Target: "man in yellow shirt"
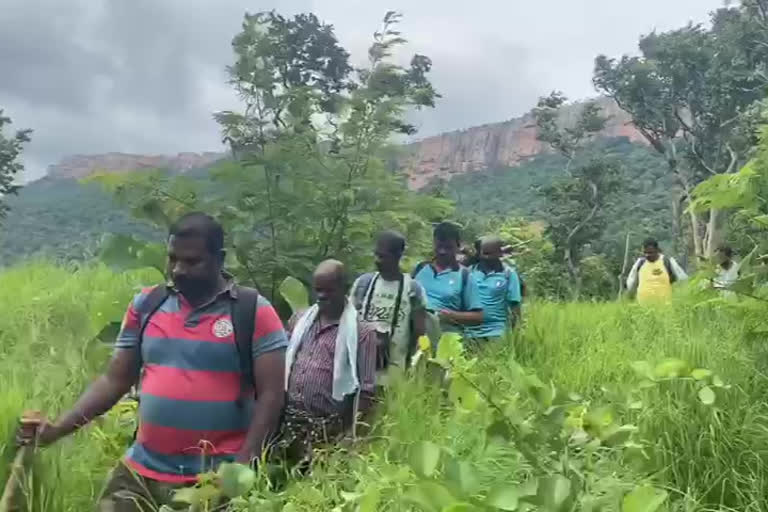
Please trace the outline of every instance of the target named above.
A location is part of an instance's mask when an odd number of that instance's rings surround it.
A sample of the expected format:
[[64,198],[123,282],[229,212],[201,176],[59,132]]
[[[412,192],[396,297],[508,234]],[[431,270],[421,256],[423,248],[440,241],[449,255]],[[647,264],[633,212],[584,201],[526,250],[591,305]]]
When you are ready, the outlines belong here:
[[666,256],[662,253],[656,240],[649,237],[643,244],[644,257],[639,258],[633,266],[627,279],[627,289],[631,292],[636,290],[637,300],[643,303],[669,300],[671,296],[673,283],[687,279],[687,275],[674,258]]

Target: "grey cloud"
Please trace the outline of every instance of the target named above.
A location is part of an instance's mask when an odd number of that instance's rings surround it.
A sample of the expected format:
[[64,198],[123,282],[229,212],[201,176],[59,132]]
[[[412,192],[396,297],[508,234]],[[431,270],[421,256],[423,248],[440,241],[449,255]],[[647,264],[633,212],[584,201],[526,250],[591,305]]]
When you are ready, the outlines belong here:
[[400,10],[406,15],[401,29],[411,41],[401,57],[417,51],[434,58],[433,81],[443,96],[438,108],[413,114],[422,136],[516,116],[528,111],[538,96],[557,88],[576,98],[593,95],[590,81],[592,60],[597,53],[619,54],[634,51],[639,33],[679,26],[690,19],[704,21],[708,11],[719,6],[721,0],[648,0],[639,3],[629,0],[474,0],[387,0],[270,0],[256,4],[242,0],[219,2],[212,0],[4,0],[0,15],[0,105],[15,120],[15,127],[29,127],[36,130],[25,154],[28,178],[40,176],[46,166],[69,154],[114,151],[162,153],[221,149],[218,128],[211,118],[212,111],[237,107],[237,100],[226,83],[225,66],[232,61],[230,40],[240,27],[244,11],[276,8],[287,14],[311,10],[335,26],[341,42],[351,50],[355,63],[363,64],[371,35],[386,10]]

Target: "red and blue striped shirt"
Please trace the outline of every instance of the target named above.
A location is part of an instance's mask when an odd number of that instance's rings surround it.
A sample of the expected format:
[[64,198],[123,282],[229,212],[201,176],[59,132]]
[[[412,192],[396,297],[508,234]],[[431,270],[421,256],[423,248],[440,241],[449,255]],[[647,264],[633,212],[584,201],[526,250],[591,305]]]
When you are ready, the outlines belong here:
[[[233,330],[230,305],[238,289],[231,282],[216,298],[195,309],[182,295],[173,292],[147,322],[141,346],[142,359],[138,432],[136,440],[126,453],[126,463],[142,476],[161,481],[183,483],[195,481],[198,474],[211,470],[224,461],[231,461],[241,448],[251,421],[253,402],[237,403],[242,391],[240,361]],[[287,345],[287,337],[277,313],[266,299],[259,297],[253,341],[253,359],[267,352],[284,349]],[[116,344],[116,350],[135,349],[138,345],[142,319],[138,313],[141,303],[149,294],[151,287],[137,295],[127,310]]]

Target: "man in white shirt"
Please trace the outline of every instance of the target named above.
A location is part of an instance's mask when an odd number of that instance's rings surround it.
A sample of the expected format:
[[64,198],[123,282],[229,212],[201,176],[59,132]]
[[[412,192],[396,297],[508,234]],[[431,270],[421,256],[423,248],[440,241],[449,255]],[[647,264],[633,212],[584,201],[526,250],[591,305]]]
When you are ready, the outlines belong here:
[[404,236],[394,231],[384,231],[377,236],[374,253],[377,272],[367,273],[359,277],[352,286],[351,295],[361,321],[370,322],[375,326],[379,341],[377,361],[377,369],[383,374],[391,365],[405,370],[410,363],[410,358],[415,351],[417,338],[426,332],[426,295],[422,286],[408,274],[401,271],[400,264],[406,245]]
[[740,265],[733,260],[733,251],[730,246],[724,245],[718,248],[717,253],[718,264],[716,269],[717,275],[713,280],[713,287],[722,290],[726,290],[738,280],[740,273]]

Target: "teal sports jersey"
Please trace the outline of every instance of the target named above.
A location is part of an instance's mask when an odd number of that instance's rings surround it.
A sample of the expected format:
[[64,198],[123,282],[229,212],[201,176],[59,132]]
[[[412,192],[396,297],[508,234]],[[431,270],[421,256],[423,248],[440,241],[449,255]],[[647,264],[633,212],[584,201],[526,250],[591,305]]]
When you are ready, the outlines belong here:
[[479,295],[484,313],[484,320],[482,324],[475,326],[467,326],[465,331],[468,336],[477,338],[484,337],[495,337],[502,336],[506,328],[510,312],[510,308],[515,306],[521,302],[521,294],[519,277],[515,271],[507,266],[503,271],[486,273],[473,266],[470,270],[469,281],[472,282]]
[[[423,266],[413,277],[423,287],[427,297],[427,309],[436,313],[442,310],[465,311],[475,311],[483,309],[479,293],[470,275],[467,279],[462,300],[462,267],[458,266],[451,269],[446,269],[439,272],[431,263]],[[443,331],[457,331],[456,326],[444,325]]]

